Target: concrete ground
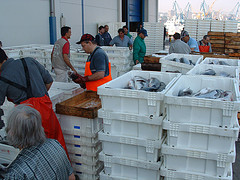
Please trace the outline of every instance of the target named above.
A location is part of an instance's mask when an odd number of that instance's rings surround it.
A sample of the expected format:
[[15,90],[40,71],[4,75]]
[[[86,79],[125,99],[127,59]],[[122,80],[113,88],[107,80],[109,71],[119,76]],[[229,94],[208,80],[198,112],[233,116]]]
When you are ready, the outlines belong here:
[[235,143],[236,145],[236,159],[234,164],[233,165],[233,180],[240,180],[240,135],[238,139],[239,140]]

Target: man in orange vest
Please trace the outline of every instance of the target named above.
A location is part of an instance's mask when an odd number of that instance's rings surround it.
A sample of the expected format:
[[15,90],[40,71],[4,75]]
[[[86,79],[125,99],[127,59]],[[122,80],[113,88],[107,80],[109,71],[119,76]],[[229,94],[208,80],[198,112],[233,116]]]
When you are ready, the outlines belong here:
[[200,52],[212,52],[210,40],[210,37],[207,35],[205,35],[202,40],[198,42]]
[[83,34],[79,42],[76,43],[81,45],[83,49],[86,53],[90,54],[87,60],[85,68],[85,75],[84,77],[78,74],[74,74],[76,75],[76,79],[73,79],[74,82],[80,84],[81,86],[82,87],[87,89],[88,90],[97,91],[97,87],[102,85],[103,84],[112,80],[111,73],[111,65],[109,62],[108,57],[104,50],[97,46],[97,44],[94,38],[91,34]]

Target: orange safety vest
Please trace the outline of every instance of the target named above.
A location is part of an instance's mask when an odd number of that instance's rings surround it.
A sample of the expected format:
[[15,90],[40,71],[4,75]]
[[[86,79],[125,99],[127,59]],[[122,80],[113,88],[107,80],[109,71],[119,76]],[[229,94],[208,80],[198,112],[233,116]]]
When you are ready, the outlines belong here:
[[[101,79],[94,81],[90,81],[86,82],[86,86],[87,90],[97,91],[97,87],[102,85],[112,80],[111,73],[111,65],[109,61],[109,75]],[[90,67],[90,63],[92,62],[86,62],[85,71],[85,76],[91,76],[92,74]]]
[[199,46],[199,51],[202,52],[209,52],[210,46],[206,45],[204,46],[202,42],[203,41],[199,41],[200,45]]

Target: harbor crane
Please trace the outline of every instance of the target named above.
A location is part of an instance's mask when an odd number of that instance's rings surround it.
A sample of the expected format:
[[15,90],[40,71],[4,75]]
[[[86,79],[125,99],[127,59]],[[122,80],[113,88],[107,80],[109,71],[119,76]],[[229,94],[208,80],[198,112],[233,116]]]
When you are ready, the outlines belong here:
[[[188,19],[189,17],[189,13],[192,12],[192,7],[191,4],[188,2],[185,8],[184,8],[184,15],[185,15],[185,19]],[[190,18],[192,18],[190,17]]]
[[233,9],[230,13],[230,17],[227,19],[231,20],[235,20],[239,17],[238,16],[240,5],[240,4],[238,1],[237,3]]
[[176,0],[175,0],[173,4],[173,10],[175,14],[176,18],[180,20],[180,23],[184,23],[184,16],[182,10],[179,6]]

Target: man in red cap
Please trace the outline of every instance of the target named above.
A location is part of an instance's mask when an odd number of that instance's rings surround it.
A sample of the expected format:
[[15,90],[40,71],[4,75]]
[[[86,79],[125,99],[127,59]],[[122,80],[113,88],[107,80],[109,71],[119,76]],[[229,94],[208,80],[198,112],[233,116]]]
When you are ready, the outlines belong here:
[[79,42],[76,43],[81,45],[83,49],[86,53],[90,54],[87,60],[85,68],[85,75],[84,77],[76,73],[77,78],[73,80],[74,82],[79,84],[84,88],[86,87],[87,90],[97,91],[97,87],[108,82],[112,80],[111,73],[111,65],[109,62],[107,54],[99,47],[98,47],[96,42],[94,38],[91,34],[83,34]]

